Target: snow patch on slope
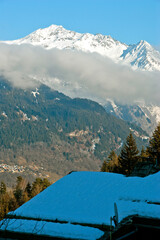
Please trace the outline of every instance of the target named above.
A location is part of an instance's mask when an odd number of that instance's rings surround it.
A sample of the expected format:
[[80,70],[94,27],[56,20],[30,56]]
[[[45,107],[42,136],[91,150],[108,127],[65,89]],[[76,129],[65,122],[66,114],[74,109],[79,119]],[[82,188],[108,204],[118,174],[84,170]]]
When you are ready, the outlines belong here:
[[159,122],[160,124],[160,107],[159,106],[155,106],[153,104],[152,106],[148,106],[147,108],[150,112],[153,117],[155,117],[157,125]]

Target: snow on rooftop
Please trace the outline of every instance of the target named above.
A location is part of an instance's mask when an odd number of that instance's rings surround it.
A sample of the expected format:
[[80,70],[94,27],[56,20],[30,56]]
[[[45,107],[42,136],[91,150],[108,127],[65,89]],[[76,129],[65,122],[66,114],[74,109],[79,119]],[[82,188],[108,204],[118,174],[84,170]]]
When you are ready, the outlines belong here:
[[65,224],[55,223],[43,221],[28,220],[16,219],[9,219],[9,221],[5,222],[4,223],[1,228],[2,230],[6,230],[6,226],[8,231],[19,232],[17,233],[33,234],[47,236],[57,237],[71,239],[83,239],[92,240],[99,239],[104,233],[104,232],[98,229],[90,227],[75,225],[73,225],[69,223]]
[[96,172],[72,172],[72,173],[64,177],[52,185],[19,208],[13,213],[17,216],[28,218],[32,218],[47,219],[55,221],[64,221],[72,223],[101,224],[110,225],[110,216],[114,217],[114,202],[117,204],[119,217],[119,221],[128,216],[133,214],[137,214],[141,216],[145,216],[157,218],[160,218],[160,172],[143,178],[137,177],[126,177],[120,174]]

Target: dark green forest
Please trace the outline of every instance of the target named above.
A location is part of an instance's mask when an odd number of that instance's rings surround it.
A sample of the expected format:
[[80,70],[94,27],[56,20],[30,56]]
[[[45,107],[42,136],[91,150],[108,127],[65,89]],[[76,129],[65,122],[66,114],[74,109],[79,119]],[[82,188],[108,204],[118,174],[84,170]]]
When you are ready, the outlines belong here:
[[[0,146],[7,148],[13,148],[25,144],[31,144],[37,142],[43,142],[50,144],[56,133],[61,139],[69,140],[66,136],[66,134],[75,130],[84,130],[89,129],[90,133],[94,133],[101,139],[100,143],[96,146],[95,153],[98,157],[104,157],[100,155],[104,148],[108,150],[115,147],[115,145],[119,136],[123,141],[129,133],[129,128],[133,128],[134,130],[139,132],[140,135],[148,135],[142,129],[134,125],[127,123],[108,114],[106,112],[102,106],[95,102],[85,99],[72,99],[59,92],[53,90],[46,86],[42,85],[39,88],[36,97],[32,94],[32,90],[26,90],[14,88],[5,80],[0,80]],[[140,146],[145,144],[141,138],[137,138],[138,145]]]
[[[7,164],[9,168],[16,165],[23,166],[24,170],[22,176],[32,180],[39,176],[48,177],[54,181],[73,170],[99,170],[103,161],[104,161],[113,149],[118,155],[126,138],[131,130],[136,140],[137,144],[139,150],[148,143],[148,135],[139,127],[119,119],[107,113],[101,105],[93,101],[86,99],[75,98],[73,99],[44,85],[39,85],[37,89],[20,89],[12,86],[8,81],[1,78],[0,81],[0,164]],[[7,172],[2,166],[0,176],[0,180],[5,180],[11,185],[13,177],[13,172]]]

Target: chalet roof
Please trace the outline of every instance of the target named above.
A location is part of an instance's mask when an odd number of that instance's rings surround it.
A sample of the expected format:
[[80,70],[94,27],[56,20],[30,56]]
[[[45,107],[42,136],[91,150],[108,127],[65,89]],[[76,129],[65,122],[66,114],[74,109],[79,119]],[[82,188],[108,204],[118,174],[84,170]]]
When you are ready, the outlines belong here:
[[[10,213],[10,217],[14,219],[29,220],[34,226],[34,222],[42,220],[43,222],[50,223],[71,224],[67,226],[70,227],[76,224],[85,226],[90,227],[91,232],[94,232],[96,226],[99,233],[94,233],[96,237],[90,239],[97,239],[98,234],[101,236],[103,232],[98,229],[106,229],[110,224],[110,217],[115,216],[114,207],[114,203],[116,203],[118,210],[119,222],[131,215],[137,215],[143,217],[148,217],[160,219],[160,172],[154,174],[143,178],[139,177],[125,177],[124,175],[112,173],[92,172],[72,172],[72,173],[64,177],[23,205],[14,212]],[[21,226],[25,229],[24,221]],[[70,237],[76,239],[73,235]],[[85,240],[90,238],[81,238]],[[56,230],[56,225],[54,227]]]

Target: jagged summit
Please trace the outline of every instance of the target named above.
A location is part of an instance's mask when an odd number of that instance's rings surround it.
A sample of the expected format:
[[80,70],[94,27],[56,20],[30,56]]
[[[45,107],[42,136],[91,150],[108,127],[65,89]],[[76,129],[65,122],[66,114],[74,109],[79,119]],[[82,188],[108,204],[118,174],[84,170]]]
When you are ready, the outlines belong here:
[[84,33],[77,33],[77,32],[65,29],[62,25],[53,25],[45,28],[41,28],[37,30],[25,37],[14,41],[10,41],[4,42],[10,44],[18,44],[18,45],[26,43],[29,44],[41,46],[47,49],[57,48],[58,49],[68,49],[81,51],[86,52],[95,52],[103,56],[107,56],[117,63],[118,62],[126,64],[132,66],[133,69],[139,69],[151,71],[157,70],[160,71],[160,53],[156,50],[146,41],[142,40],[136,44],[128,45],[112,38],[112,37],[108,35]]
[[142,40],[136,44],[130,46],[125,50],[124,51],[121,57],[124,61],[124,62],[129,63],[134,67],[134,69],[140,68],[140,69],[152,71],[153,70],[159,70],[160,72],[160,53],[156,50],[147,42],[143,40]]
[[59,31],[64,31],[65,30],[62,25],[55,25],[54,24],[50,25],[50,26],[45,28],[41,28],[28,35],[28,36],[38,34],[40,34],[46,37],[49,37],[51,33],[51,36],[54,32]]
[[67,49],[78,50],[86,52],[95,52],[100,54],[104,56],[110,56],[115,59],[118,59],[121,54],[122,54],[124,49],[126,49],[127,45],[119,42],[120,41],[115,40],[110,36],[105,36],[101,34],[95,34],[95,35],[88,33],[79,33],[65,29],[63,26],[52,25],[47,28],[41,29],[39,29],[25,37],[21,39],[13,41],[8,43],[20,44],[27,43],[34,45],[39,45],[47,49],[57,48],[60,49]]
[[86,52],[95,52],[108,57],[115,61],[115,62],[119,62],[123,63],[130,65],[135,69],[139,68],[143,70],[150,70],[148,71],[156,70],[160,70],[160,53],[153,48],[148,42],[142,40],[136,44],[131,45],[127,45],[118,41],[107,35],[97,34],[83,33],[78,33],[73,31],[67,30],[60,25],[54,25],[54,24],[46,28],[40,29],[35,31],[27,36],[21,39],[13,41],[8,41],[7,43],[21,44],[26,43],[34,45],[38,45],[48,49],[56,48],[61,49],[67,49],[78,50]]

